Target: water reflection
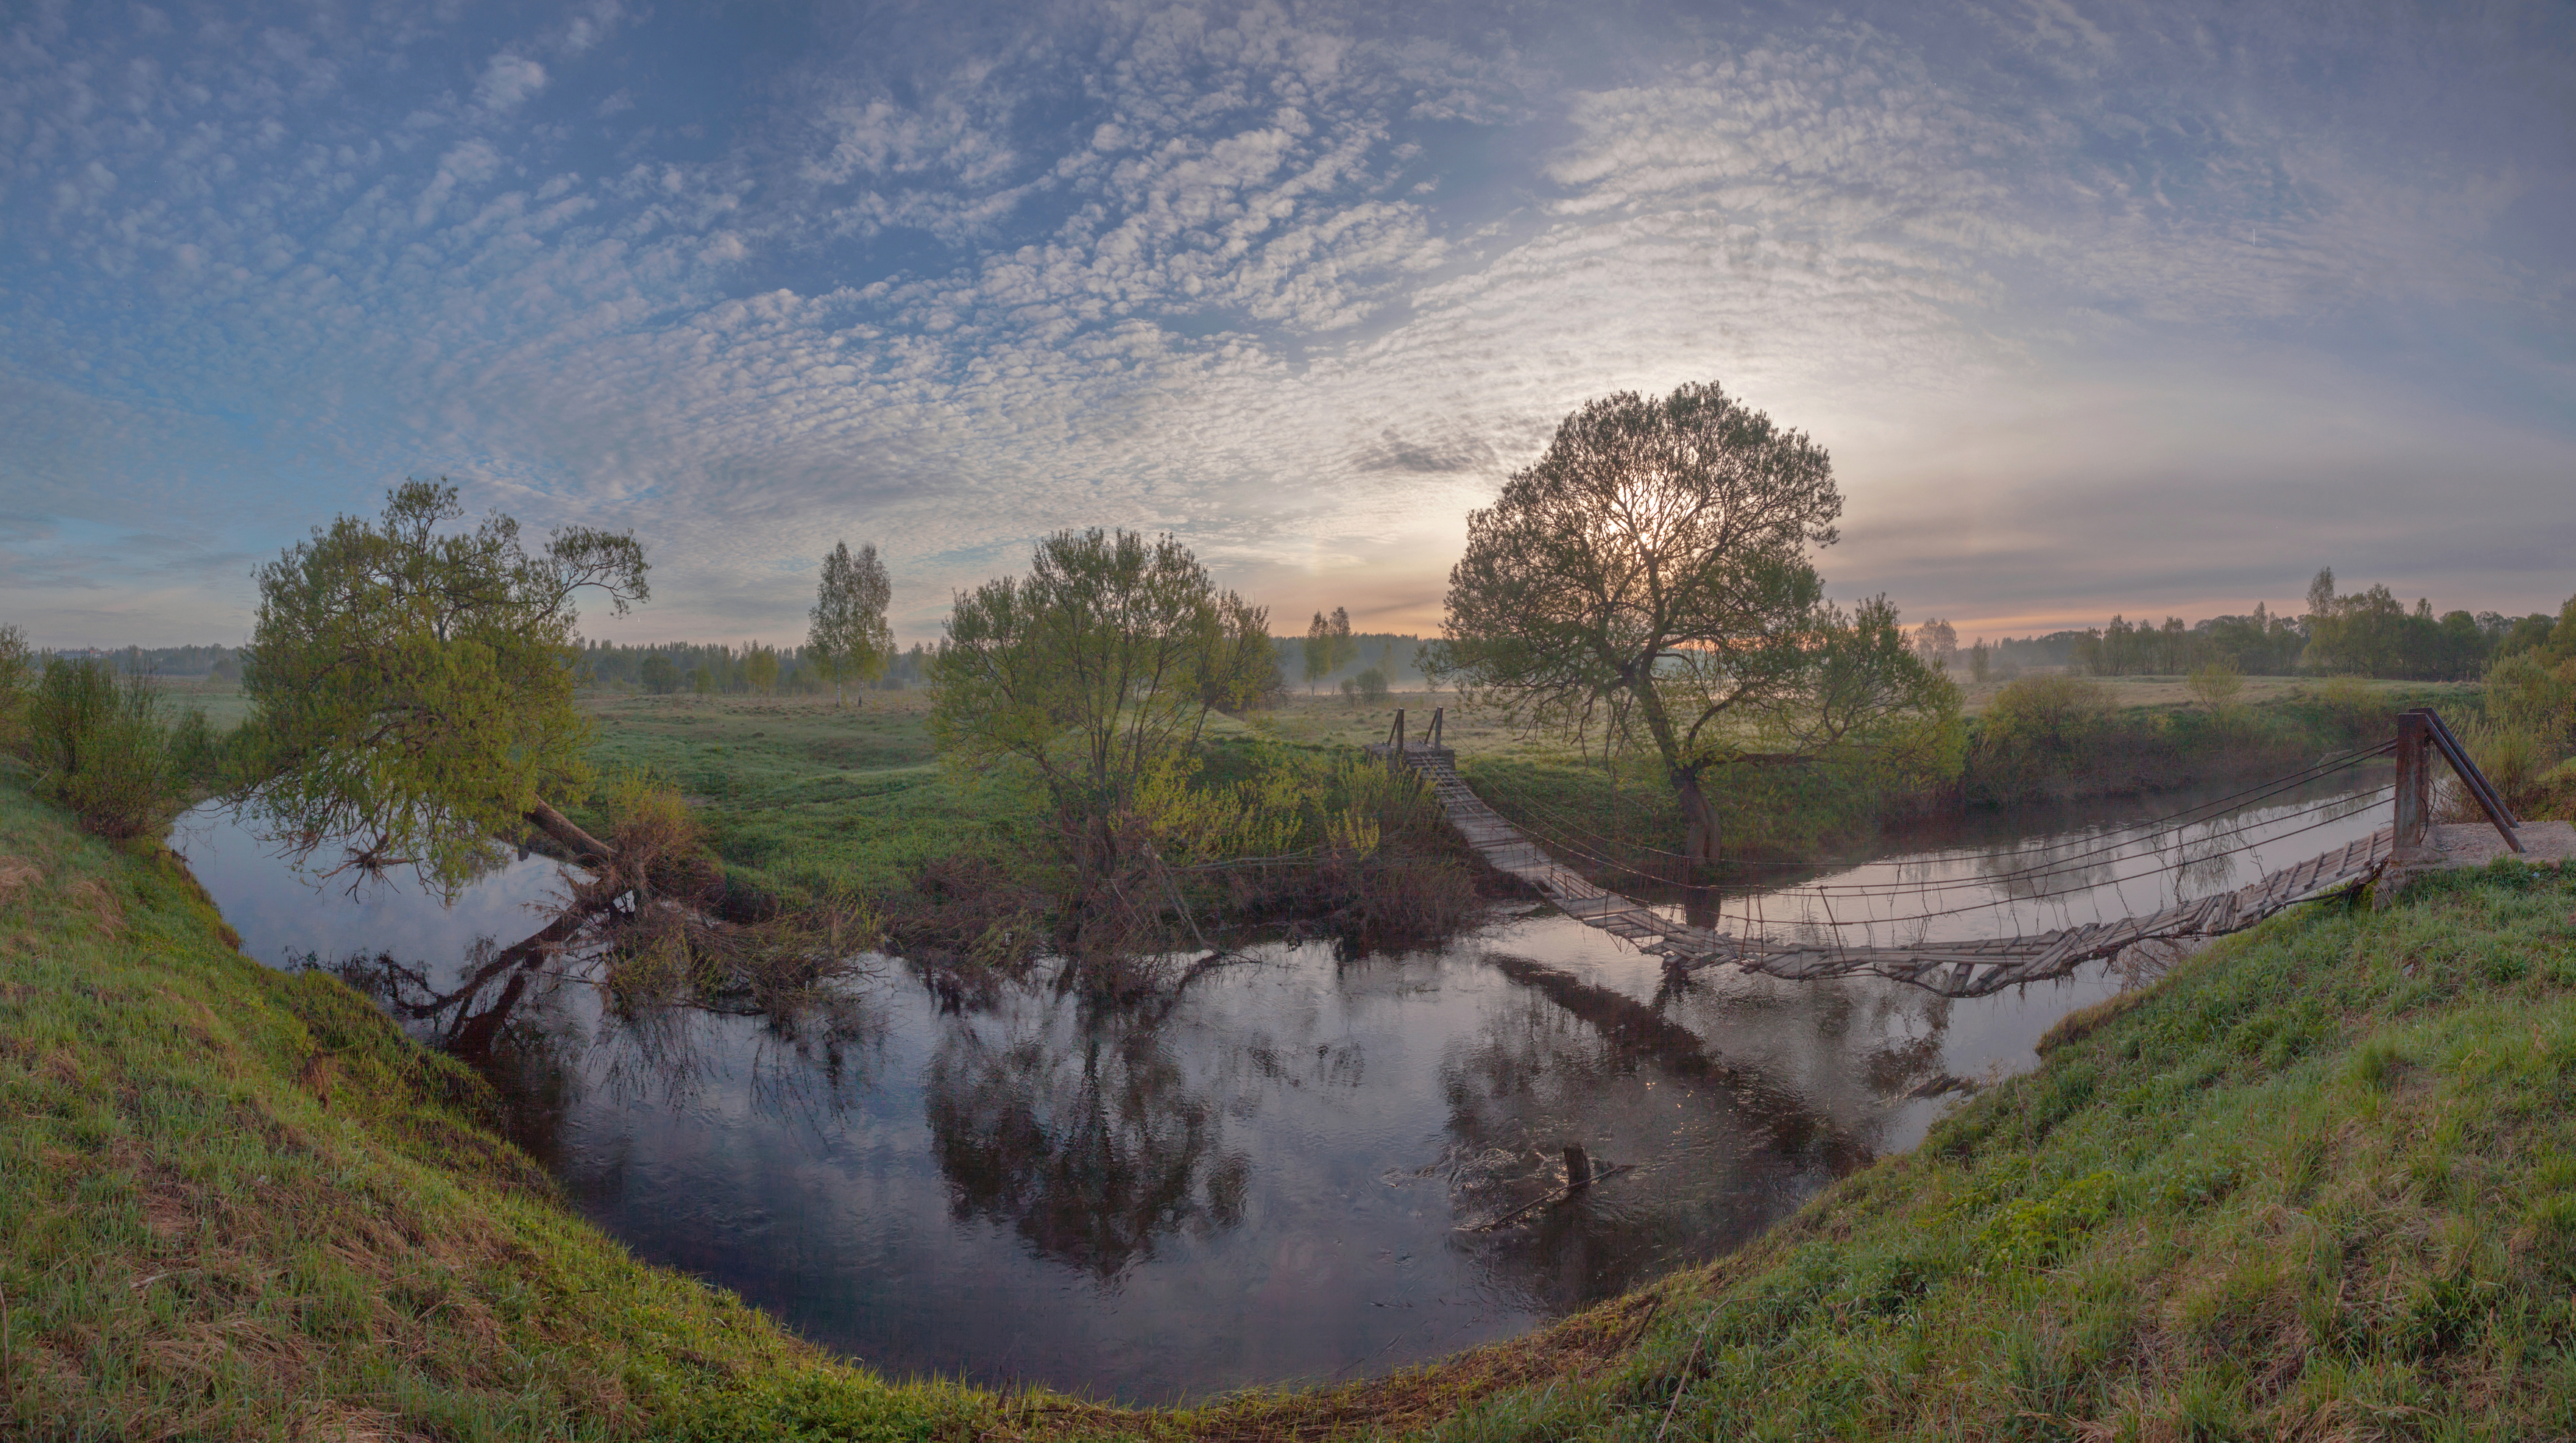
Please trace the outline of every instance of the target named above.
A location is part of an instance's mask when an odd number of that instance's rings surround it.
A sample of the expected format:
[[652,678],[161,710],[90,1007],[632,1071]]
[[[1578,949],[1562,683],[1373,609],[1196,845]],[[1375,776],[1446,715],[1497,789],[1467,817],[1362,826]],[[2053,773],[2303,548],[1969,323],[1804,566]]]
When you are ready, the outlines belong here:
[[1064,1047],[1045,1029],[992,1036],[971,1024],[950,1028],[931,1059],[924,1081],[927,1118],[956,1217],[1005,1220],[1036,1251],[1112,1283],[1135,1261],[1153,1257],[1157,1236],[1185,1228],[1229,1228],[1241,1222],[1250,1161],[1222,1146],[1220,1119],[1212,1099],[1192,1087],[1188,1075],[1154,1028],[1094,1024]]
[[[1720,1255],[1762,1230],[1827,1182],[1871,1161],[1884,1141],[1892,1085],[1846,1109],[1822,1108],[1760,1057],[1727,1057],[1700,1033],[1636,998],[1526,957],[1494,952],[1486,960],[1524,992],[1487,1012],[1474,1033],[1451,1042],[1440,1069],[1450,1143],[1437,1172],[1450,1188],[1453,1215],[1470,1229],[1453,1235],[1451,1246],[1485,1266],[1534,1315],[1555,1316],[1619,1294],[1678,1266]],[[1596,1162],[1631,1169],[1502,1229],[1486,1231],[1473,1225],[1552,1194],[1563,1174],[1558,1159],[1567,1143],[1580,1143]],[[1853,1008],[1797,1008],[1808,1032],[1830,1037],[1852,1020]],[[1880,1067],[1891,1082],[1911,1077],[1913,1064]]]
[[[1975,871],[2004,897],[2017,901],[2039,901],[2076,894],[2104,885],[2113,879],[2112,857],[2096,833],[2078,833],[2070,836],[2037,840],[1993,851],[1974,860]],[[1894,882],[1916,881],[1933,885],[1945,880],[1936,864],[1919,863],[1910,869],[1915,875],[1892,878]]]
[[[1243,1385],[1380,1372],[1517,1332],[1739,1245],[1845,1171],[1912,1144],[1948,1104],[1937,1092],[2029,1064],[2031,1041],[2055,1018],[2120,986],[2109,968],[1969,1002],[1862,978],[1824,986],[1705,971],[1681,986],[1615,939],[1543,910],[1498,911],[1483,933],[1415,954],[1348,957],[1323,944],[1263,944],[1147,1009],[1090,1008],[1037,974],[958,1006],[891,958],[815,992],[807,1009],[767,1016],[616,1012],[573,958],[491,971],[558,881],[542,862],[505,868],[450,909],[393,891],[353,902],[300,885],[249,847],[208,829],[189,845],[189,860],[259,958],[319,952],[416,1028],[455,1047],[481,1036],[485,1069],[512,1097],[517,1135],[562,1182],[574,1204],[644,1257],[697,1272],[770,1310],[807,1337],[882,1368],[1159,1401]],[[2117,865],[2091,896],[2014,897],[2008,881],[2041,861],[2098,862],[2109,821],[2051,832],[1945,840],[1824,878],[1962,883],[1994,907],[2133,908]],[[2280,841],[2281,857],[2234,850],[2278,830],[2278,818],[2247,814],[2165,848],[2205,887],[2348,840],[2327,830]],[[1567,1142],[1632,1170],[1496,1230],[1465,1230],[1551,1192]],[[1787,927],[1845,901],[1787,886],[1728,903]]]
[[[358,990],[369,995],[424,1042],[478,1064],[489,1060],[502,1036],[514,1026],[519,1008],[531,988],[564,977],[565,945],[579,929],[578,919],[559,919],[534,934],[504,948],[488,935],[474,939],[459,967],[436,969],[453,975],[443,984],[431,976],[433,964],[411,964],[381,950],[372,955],[356,954],[328,962],[308,951],[302,965],[323,968]],[[575,959],[568,964],[587,973],[587,964]]]

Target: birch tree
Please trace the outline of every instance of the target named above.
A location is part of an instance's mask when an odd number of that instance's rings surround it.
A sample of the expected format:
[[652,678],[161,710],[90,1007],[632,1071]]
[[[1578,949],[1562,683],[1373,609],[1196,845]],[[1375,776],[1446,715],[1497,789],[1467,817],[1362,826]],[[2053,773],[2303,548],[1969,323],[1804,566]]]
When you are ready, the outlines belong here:
[[1304,643],[1302,671],[1311,693],[1318,682],[1341,668],[1356,656],[1357,643],[1352,634],[1347,608],[1336,607],[1329,618],[1320,610],[1314,614]]
[[872,680],[883,675],[895,645],[884,613],[890,599],[890,582],[873,543],[866,543],[854,554],[843,540],[824,559],[806,652],[834,681],[836,709],[842,705],[844,679]]

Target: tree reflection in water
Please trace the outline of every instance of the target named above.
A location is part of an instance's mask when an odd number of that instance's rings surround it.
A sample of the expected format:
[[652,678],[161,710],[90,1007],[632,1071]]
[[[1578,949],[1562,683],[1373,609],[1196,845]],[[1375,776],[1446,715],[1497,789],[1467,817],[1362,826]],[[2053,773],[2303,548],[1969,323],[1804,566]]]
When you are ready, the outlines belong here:
[[[1440,1068],[1452,1142],[1440,1168],[1461,1223],[1496,1215],[1557,1185],[1556,1155],[1567,1142],[1582,1142],[1598,1162],[1634,1164],[1635,1169],[1505,1230],[1456,1234],[1456,1246],[1482,1251],[1489,1266],[1540,1312],[1560,1316],[1740,1245],[1830,1181],[1872,1160],[1875,1115],[1854,1123],[1838,1116],[1766,1064],[1723,1058],[1699,1033],[1665,1015],[1666,997],[1651,1005],[1528,959],[1493,953],[1486,960],[1530,993],[1521,1005],[1492,1009],[1476,1035],[1453,1042]],[[1899,1037],[1871,1054],[1866,1071],[1877,1104],[1894,1100],[1899,1086],[1938,1063],[1938,1030],[1928,1037]],[[1853,1019],[1850,1001],[1812,993],[1801,1011],[1818,1044],[1839,1054]]]
[[1007,1222],[1039,1254],[1078,1267],[1106,1284],[1154,1253],[1157,1237],[1185,1228],[1224,1229],[1240,1223],[1251,1169],[1246,1156],[1223,1148],[1217,1107],[1190,1087],[1188,1075],[1153,1027],[1093,1016],[1077,1023],[1069,1046],[1057,1043],[1046,1026],[989,1036],[977,1025],[961,1023],[949,1029],[933,1056],[925,1081],[927,1115],[954,1216]]
[[2076,833],[2024,843],[1986,854],[1978,860],[1978,871],[2002,896],[2017,901],[2059,901],[2073,897],[2113,880],[2112,853],[2102,837],[2092,833]]
[[443,986],[430,965],[408,963],[383,950],[326,963],[308,954],[303,965],[330,972],[386,1009],[415,1039],[466,1060],[502,1095],[507,1135],[550,1170],[559,1163],[561,1124],[590,1090],[611,1097],[648,1097],[671,1107],[689,1102],[725,1068],[705,1025],[716,1016],[756,1016],[761,1024],[745,1081],[752,1109],[826,1132],[852,1095],[872,1083],[886,1037],[886,1019],[858,992],[833,980],[793,993],[772,995],[766,1010],[704,1000],[621,1006],[602,1005],[605,961],[594,953],[551,944],[553,927],[507,949],[478,938]]

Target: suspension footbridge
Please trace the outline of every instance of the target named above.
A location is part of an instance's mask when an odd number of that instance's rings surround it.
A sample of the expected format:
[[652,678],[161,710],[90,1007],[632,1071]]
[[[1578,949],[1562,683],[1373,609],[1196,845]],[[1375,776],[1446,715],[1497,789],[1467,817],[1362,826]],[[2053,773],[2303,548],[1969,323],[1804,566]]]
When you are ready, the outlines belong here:
[[[1985,996],[2019,984],[2059,977],[2143,942],[2209,938],[2247,928],[2300,903],[2353,893],[2394,872],[2412,872],[2509,851],[2543,859],[2576,859],[2576,830],[2563,822],[2528,823],[2513,815],[2436,715],[2421,710],[2399,716],[2398,738],[2178,813],[2161,824],[2176,831],[2206,820],[2214,808],[2277,797],[2392,754],[2397,761],[2391,825],[2234,889],[2181,900],[2151,913],[2005,936],[1927,940],[1935,922],[1991,909],[1991,903],[1951,905],[1936,882],[1912,886],[1923,906],[1913,913],[1846,922],[1831,919],[1832,889],[1816,894],[1828,916],[1821,926],[1807,917],[1789,934],[1769,924],[1751,900],[1717,925],[1701,925],[1600,885],[1573,862],[1633,871],[1560,835],[1503,817],[1459,776],[1454,751],[1441,745],[1439,713],[1422,741],[1407,741],[1400,711],[1388,742],[1369,749],[1424,779],[1452,825],[1487,864],[1524,882],[1568,915],[1657,955],[1677,974],[1723,965],[1790,980],[1807,981],[1869,975],[1905,982],[1953,998]],[[2478,826],[2442,826],[2431,821],[2431,768],[2435,758],[2449,762],[2463,794],[2488,817]],[[2052,874],[2099,859],[2080,852],[2006,874],[2029,894],[2047,896]],[[1927,938],[1902,945],[1873,944],[1868,937],[1904,923]],[[2149,870],[2177,870],[2212,858],[2187,858],[2177,853]]]

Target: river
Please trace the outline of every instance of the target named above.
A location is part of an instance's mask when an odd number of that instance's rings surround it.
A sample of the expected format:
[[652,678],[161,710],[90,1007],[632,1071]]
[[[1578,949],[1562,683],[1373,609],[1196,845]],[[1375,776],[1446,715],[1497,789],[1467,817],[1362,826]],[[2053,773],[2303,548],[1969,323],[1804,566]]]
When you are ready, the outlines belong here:
[[[2033,1065],[2032,1043],[2055,1019],[2124,985],[2110,964],[1994,997],[1956,1003],[1879,980],[1801,984],[1715,971],[1671,989],[1654,960],[1560,913],[1499,905],[1473,930],[1416,954],[1348,957],[1326,944],[1267,943],[1196,979],[1167,1007],[1101,1014],[1036,979],[976,1011],[946,1011],[899,960],[881,957],[823,1013],[792,1022],[691,1011],[644,1029],[608,1021],[577,966],[547,976],[514,1016],[506,1073],[518,1137],[560,1180],[573,1205],[639,1254],[735,1291],[815,1342],[883,1370],[1159,1404],[1248,1385],[1365,1377],[1515,1334],[1738,1246],[1845,1172],[1915,1144],[1957,1097],[1947,1080],[1985,1081]],[[1927,910],[1873,884],[1932,884],[1947,915],[1931,923],[1883,922],[1876,937],[1990,935],[2146,910],[2341,846],[2383,820],[2347,782],[2222,811],[2185,838],[2142,839],[2130,825],[2203,797],[1981,816],[1904,839],[1860,865],[1767,875],[1722,905],[1773,927]],[[541,857],[507,863],[447,907],[398,883],[313,886],[219,815],[194,814],[172,838],[256,958],[281,967],[379,954],[451,978],[479,939],[517,940],[562,882]],[[1510,1227],[1476,1227],[1546,1191],[1567,1142],[1627,1171]],[[2031,866],[2054,859],[2062,882],[2034,889]]]

